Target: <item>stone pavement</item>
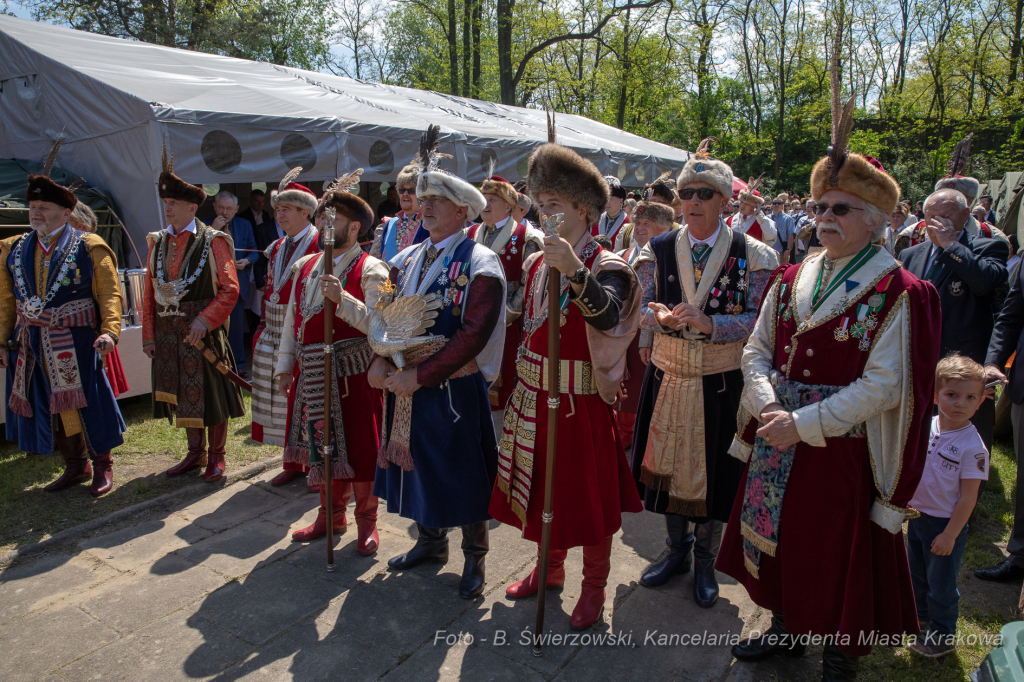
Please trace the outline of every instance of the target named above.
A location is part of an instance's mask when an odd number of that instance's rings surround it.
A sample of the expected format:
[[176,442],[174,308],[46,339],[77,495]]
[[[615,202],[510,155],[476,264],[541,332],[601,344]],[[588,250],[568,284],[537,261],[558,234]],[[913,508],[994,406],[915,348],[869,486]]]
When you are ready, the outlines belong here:
[[[521,639],[534,625],[536,599],[514,602],[504,597],[505,586],[527,574],[535,560],[535,545],[520,538],[517,530],[492,522],[485,594],[473,602],[460,599],[456,590],[462,567],[458,530],[453,531],[449,564],[398,573],[387,570],[386,559],[412,546],[415,525],[380,509],[380,552],[370,559],[355,554],[355,522],[349,513],[350,530],[337,539],[336,572],[327,573],[324,540],[304,545],[290,542],[290,531],[312,521],[318,501],[302,480],[279,489],[269,486],[272,470],[255,479],[234,484],[201,499],[158,512],[120,530],[80,541],[74,550],[16,563],[0,574],[0,680],[235,680],[494,680],[700,680],[813,679],[821,668],[812,654],[797,662],[750,666],[733,662],[727,646],[658,645],[648,634],[733,634],[766,627],[768,616],[749,601],[744,590],[722,575],[722,597],[713,609],[701,610],[691,601],[691,576],[678,577],[663,589],[644,589],[635,582],[645,566],[665,552],[662,517],[647,513],[624,515],[624,528],[615,538],[604,621],[585,633],[591,640],[551,644],[539,659]],[[545,631],[555,635],[575,633],[567,623],[580,591],[582,554],[577,548],[568,554],[566,588],[549,594]],[[593,638],[615,636],[615,643],[595,644]]]

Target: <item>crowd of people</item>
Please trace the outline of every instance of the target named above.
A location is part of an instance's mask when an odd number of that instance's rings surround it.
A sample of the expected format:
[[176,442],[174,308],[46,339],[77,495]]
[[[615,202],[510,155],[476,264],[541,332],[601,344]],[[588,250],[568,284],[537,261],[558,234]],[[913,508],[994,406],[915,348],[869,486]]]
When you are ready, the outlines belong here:
[[[668,552],[636,578],[650,589],[691,572],[694,603],[712,609],[720,596],[716,570],[737,579],[755,603],[773,613],[771,629],[732,648],[740,661],[804,654],[808,636],[824,638],[822,680],[850,680],[873,644],[920,635],[910,647],[921,656],[940,657],[954,650],[959,597],[956,585],[970,516],[989,470],[995,384],[1006,382],[1016,437],[1023,422],[1024,378],[1005,363],[1024,343],[1024,290],[1019,269],[1007,270],[1011,241],[991,224],[990,202],[974,205],[979,183],[954,167],[914,212],[878,160],[850,152],[840,137],[812,169],[810,196],[762,196],[757,178],[741,184],[705,139],[675,178],[664,174],[636,195],[555,139],[553,123],[548,142],[533,150],[522,185],[492,174],[478,187],[438,168],[437,127],[425,132],[418,155],[394,180],[394,212],[381,220],[355,191],[361,170],[335,180],[319,197],[290,172],[270,196],[271,216],[259,194],[241,215],[234,195],[218,193],[211,225],[195,218],[206,192],[175,175],[171,156],[157,181],[167,226],[149,235],[143,323],[143,348],[153,362],[153,415],[186,430],[188,453],[167,475],[200,469],[207,482],[223,477],[228,420],[246,416],[238,366],[252,352],[252,439],[283,448],[283,466],[272,485],[304,479],[321,500],[316,520],[293,533],[294,541],[313,542],[333,528],[344,528],[353,495],[358,555],[378,552],[377,506],[416,522],[416,543],[387,562],[396,571],[449,559],[449,529],[460,528],[464,561],[459,596],[474,599],[485,590],[490,519],[513,526],[534,543],[550,527],[549,588],[565,583],[567,550],[583,547],[582,590],[571,617],[572,628],[586,629],[601,620],[615,534],[625,512],[664,516]],[[31,232],[0,242],[0,363],[8,373],[7,436],[27,452],[60,452],[66,468],[48,491],[87,481],[96,497],[112,489],[112,450],[122,444],[125,427],[102,362],[119,340],[121,303],[112,253],[102,240],[71,223],[78,199],[44,174],[29,176]],[[1007,560],[976,575],[1000,582],[1024,578],[1024,510],[1020,506]],[[264,300],[251,348],[240,340],[249,270]],[[505,590],[511,600],[534,596],[542,578],[539,566]],[[549,326],[558,323],[560,384],[549,386]],[[551,405],[557,405],[556,468],[547,468]],[[558,320],[549,316],[547,279],[559,272]],[[324,263],[325,226],[333,226],[333,263]],[[335,310],[330,338],[324,321],[327,301]],[[552,515],[544,512],[544,490],[553,487]]]

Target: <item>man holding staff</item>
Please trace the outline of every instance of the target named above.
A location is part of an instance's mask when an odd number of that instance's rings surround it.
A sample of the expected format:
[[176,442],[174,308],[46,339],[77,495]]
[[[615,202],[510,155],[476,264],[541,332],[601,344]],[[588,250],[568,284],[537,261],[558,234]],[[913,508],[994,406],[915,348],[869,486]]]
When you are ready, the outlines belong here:
[[[545,236],[543,251],[527,259],[522,271],[524,330],[517,382],[507,407],[499,447],[498,475],[489,510],[494,519],[521,529],[527,539],[540,543],[546,474],[549,388],[548,379],[548,272],[551,267],[560,272],[560,318],[561,336],[559,357],[562,400],[558,413],[557,442],[558,461],[553,485],[553,512],[547,586],[561,586],[565,579],[564,561],[569,548],[582,545],[584,559],[582,592],[571,619],[572,627],[585,630],[600,619],[604,605],[613,534],[620,529],[622,511],[637,512],[641,509],[612,413],[626,364],[626,353],[637,332],[640,292],[633,270],[618,256],[599,247],[589,232],[608,200],[608,186],[594,165],[567,148],[550,142],[537,148],[530,157],[528,187],[543,220],[562,214],[558,234]],[[539,591],[540,571],[536,566],[526,578],[507,587],[506,594],[512,598],[530,597]]]

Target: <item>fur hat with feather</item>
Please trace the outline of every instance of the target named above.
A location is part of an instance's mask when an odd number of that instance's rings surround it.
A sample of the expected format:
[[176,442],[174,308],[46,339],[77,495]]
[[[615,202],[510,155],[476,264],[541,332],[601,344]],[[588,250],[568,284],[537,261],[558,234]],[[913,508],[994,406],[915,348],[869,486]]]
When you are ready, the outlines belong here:
[[709,149],[711,142],[715,141],[714,137],[703,138],[694,154],[687,161],[679,175],[676,182],[677,189],[682,189],[687,185],[694,183],[703,182],[711,186],[723,195],[727,199],[732,197],[733,179],[733,173],[731,167],[723,161],[714,159],[710,156]]
[[512,208],[516,208],[518,201],[518,193],[512,184],[502,177],[494,174],[495,166],[494,158],[490,160],[487,171],[487,177],[483,182],[480,188],[481,194],[486,195],[491,194],[499,197]]
[[472,185],[464,180],[442,170],[438,166],[440,159],[446,156],[438,152],[440,129],[439,125],[430,125],[421,138],[418,156],[414,163],[421,169],[417,181],[417,198],[422,199],[428,196],[440,197],[451,201],[458,206],[467,206],[467,219],[471,220],[476,218],[486,205],[483,194]]
[[856,96],[852,95],[841,109],[841,82],[839,76],[839,52],[841,48],[842,25],[835,32],[830,66],[832,123],[832,140],[825,156],[816,163],[811,176],[811,194],[815,201],[832,188],[849,193],[878,208],[888,215],[892,213],[899,200],[901,190],[897,182],[885,172],[876,160],[849,151],[848,144],[854,123],[853,116]]
[[307,209],[311,221],[318,208],[318,201],[315,193],[307,187],[296,182],[295,181],[304,169],[300,166],[290,170],[279,183],[279,189],[271,193],[271,203],[275,208],[280,205],[289,205],[301,209]]
[[535,148],[528,161],[528,194],[536,203],[540,193],[553,194],[564,198],[577,207],[586,207],[588,222],[593,223],[599,219],[609,198],[608,184],[595,165],[567,147],[557,144],[555,133],[555,115],[548,112],[548,142]]
[[202,187],[190,184],[174,174],[173,169],[174,160],[173,153],[169,155],[164,141],[162,159],[162,171],[159,177],[159,195],[161,199],[173,199],[195,204],[200,207],[206,201],[207,195]]
[[952,151],[950,160],[947,164],[947,175],[935,183],[934,190],[953,189],[961,192],[970,201],[977,197],[980,189],[980,182],[975,178],[961,175],[969,160],[973,133],[969,133],[966,137],[957,144]]
[[740,203],[747,203],[759,207],[763,206],[766,200],[759,192],[762,182],[763,175],[756,178],[749,178],[746,190],[740,190],[737,198]]
[[372,227],[374,223],[374,214],[367,202],[351,191],[358,187],[363,170],[361,167],[354,172],[337,178],[326,190],[317,209],[317,215],[328,207],[332,207],[339,214],[344,216],[351,221],[360,222],[360,231],[364,231]]
[[70,210],[74,209],[78,202],[72,188],[63,187],[52,180],[49,176],[52,170],[58,152],[62,144],[63,132],[56,141],[49,154],[40,175],[28,174],[28,186],[26,196],[26,201],[43,201],[53,203]]

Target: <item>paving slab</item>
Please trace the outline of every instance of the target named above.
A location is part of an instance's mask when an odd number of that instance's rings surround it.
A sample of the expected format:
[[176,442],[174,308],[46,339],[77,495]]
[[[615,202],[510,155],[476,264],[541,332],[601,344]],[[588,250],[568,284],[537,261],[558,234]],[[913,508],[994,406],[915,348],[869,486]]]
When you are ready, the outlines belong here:
[[332,682],[336,680],[375,680],[399,664],[399,658],[349,634],[335,629],[326,623],[312,619],[304,622],[270,642],[227,671],[223,677],[234,680],[269,682],[300,680],[304,682]]
[[182,609],[95,652],[60,669],[61,676],[70,682],[82,682],[100,680],[107,682],[193,682],[212,678],[251,651],[251,646],[208,621],[196,615],[192,609]]
[[182,516],[173,513],[162,519],[158,519],[122,529],[108,534],[84,540],[78,545],[87,553],[121,571],[130,571],[143,566],[148,566],[158,559],[176,550],[190,545],[212,535],[212,531],[191,523]]
[[99,620],[122,633],[134,631],[174,611],[197,601],[225,584],[227,578],[203,566],[195,566],[181,557],[170,560],[180,562],[179,570],[163,575],[154,575],[145,570],[124,580],[109,581],[91,591],[88,599],[82,604],[82,608]]
[[[491,520],[489,530],[489,549],[485,562],[485,573],[487,580],[486,591],[514,576],[527,565],[536,561],[537,544],[523,539],[519,529]],[[464,556],[461,549],[462,534],[461,529],[456,528],[449,531],[449,560],[442,570],[428,576],[457,589],[464,566]],[[409,548],[403,548],[398,553]]]
[[633,552],[643,557],[649,562],[658,560],[667,548],[666,543],[666,530],[664,516],[646,511],[635,514],[629,513],[622,514],[622,528],[615,536],[613,540],[613,547]]
[[20,564],[7,568],[0,573],[0,624],[76,596],[92,586],[115,578],[118,574],[115,570],[88,557],[82,558],[61,554],[47,556],[30,564]]
[[458,643],[449,645],[441,641],[436,644],[428,643],[417,652],[383,678],[383,682],[425,682],[429,681],[452,682],[463,680],[478,682],[542,682],[546,678],[536,671],[517,663],[512,662],[491,650],[489,645]]
[[340,536],[335,536],[335,546],[334,555],[335,571],[327,572],[326,540],[322,539],[300,544],[297,550],[287,555],[283,560],[313,576],[333,583],[347,589],[354,587],[358,581],[368,582],[376,575],[387,570],[387,559],[392,555],[387,548],[397,554],[396,547],[404,541],[386,530],[379,528],[380,550],[375,554],[367,557],[358,554],[355,549],[357,536],[353,523],[352,527]]
[[197,615],[216,624],[225,630],[250,643],[260,645],[326,608],[329,602],[343,592],[341,587],[319,579],[285,562],[277,562],[249,574],[244,580],[231,582],[209,596],[198,606]]
[[116,632],[93,618],[76,606],[65,606],[61,608],[36,612],[0,627],[0,640],[3,644],[3,654],[0,658],[0,678],[6,682],[19,682],[23,680],[33,680],[66,664],[118,638]]
[[420,575],[409,572],[400,574],[387,572],[376,576],[368,583],[362,584],[347,592],[320,615],[318,620],[336,629],[368,642],[372,642],[399,656],[410,654],[470,608],[474,608],[474,602],[460,599],[457,590]]
[[151,573],[164,574],[180,569],[175,557],[181,557],[195,564],[202,564],[228,577],[237,577],[245,575],[259,566],[271,563],[299,549],[300,545],[292,542],[288,530],[279,525],[262,519],[256,519],[179,550],[154,563]]
[[316,517],[319,509],[319,503],[318,496],[312,495],[307,495],[291,499],[284,504],[264,514],[260,518],[264,519],[285,527],[291,532],[312,524]]
[[222,531],[246,522],[286,503],[286,498],[244,482],[241,486],[229,486],[218,492],[201,499],[180,509],[178,513],[188,521],[208,530]]
[[264,490],[281,496],[290,499],[306,498],[317,499],[318,495],[309,491],[306,476],[300,476],[289,483],[282,486],[271,486],[270,481],[282,471],[281,465],[276,466],[263,472],[257,476],[250,479],[250,483]]

